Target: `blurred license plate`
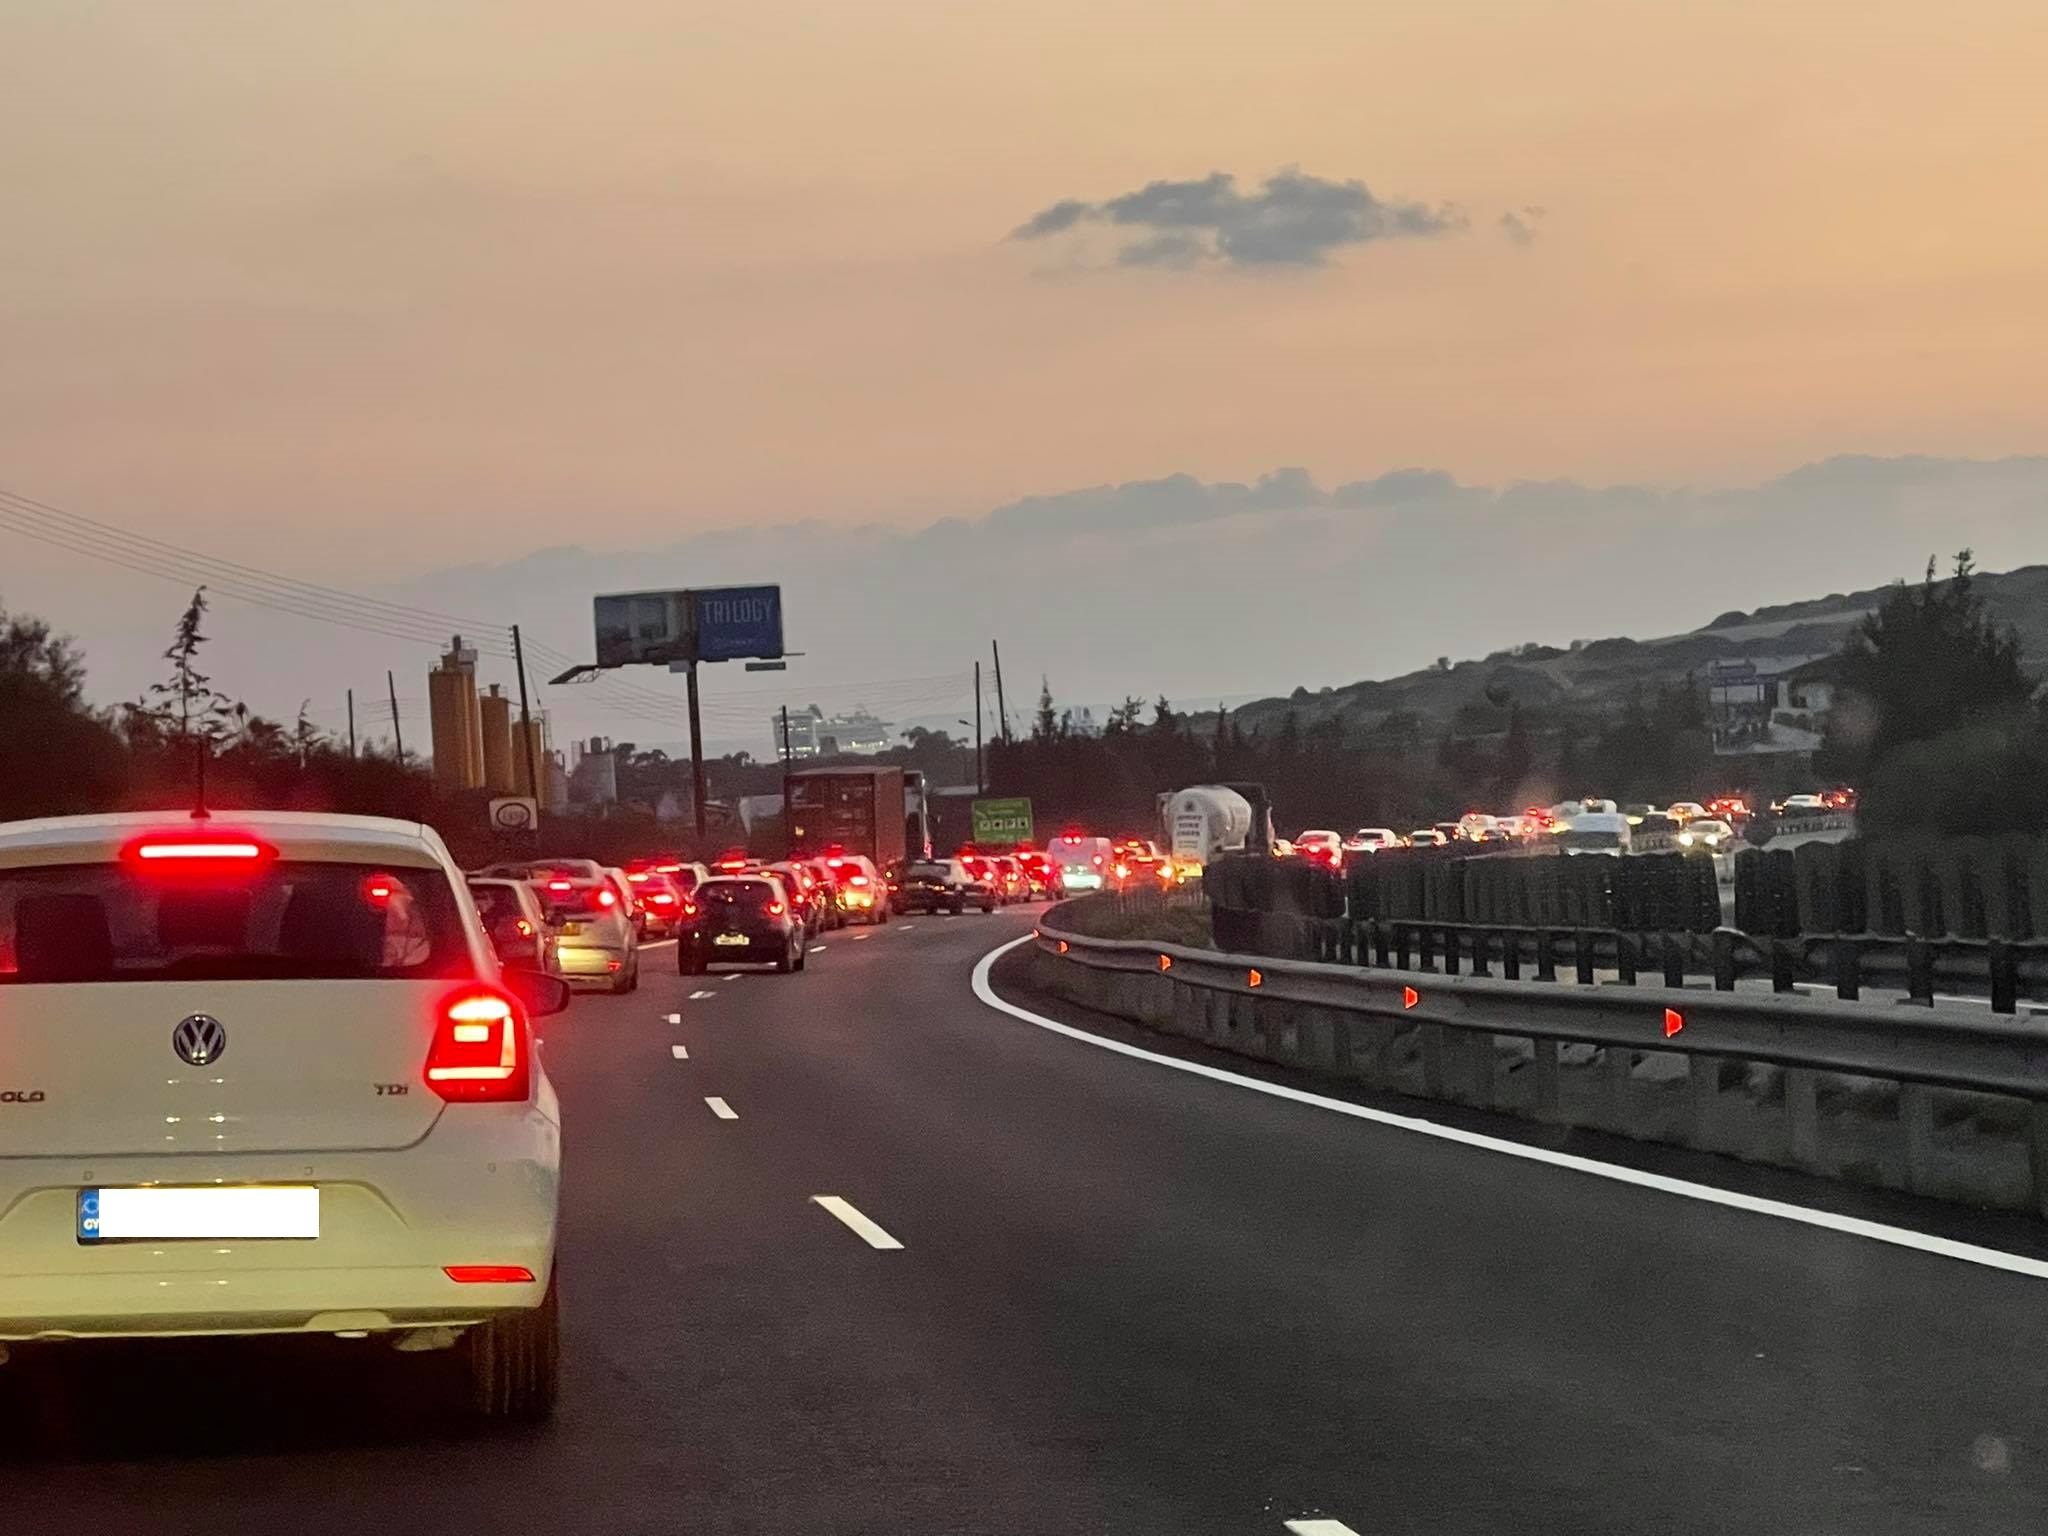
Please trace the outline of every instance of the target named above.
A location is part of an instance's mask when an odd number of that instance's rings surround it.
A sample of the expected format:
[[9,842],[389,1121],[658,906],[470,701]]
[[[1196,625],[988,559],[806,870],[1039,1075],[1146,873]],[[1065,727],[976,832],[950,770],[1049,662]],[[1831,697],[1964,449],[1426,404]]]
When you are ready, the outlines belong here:
[[750,942],[747,935],[734,933],[718,934],[714,939],[715,944],[721,946],[746,946]]
[[78,1198],[78,1241],[85,1243],[114,1240],[313,1238],[319,1237],[319,1189],[313,1186],[263,1186],[259,1187],[81,1188]]
[[560,925],[558,932],[564,935],[573,936],[582,933],[582,924],[573,922],[568,922]]

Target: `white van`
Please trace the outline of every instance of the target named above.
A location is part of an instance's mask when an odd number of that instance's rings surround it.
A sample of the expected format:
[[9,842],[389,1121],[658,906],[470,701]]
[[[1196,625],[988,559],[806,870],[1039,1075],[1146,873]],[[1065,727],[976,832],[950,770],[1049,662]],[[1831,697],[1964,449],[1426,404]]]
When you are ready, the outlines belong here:
[[1566,855],[1597,854],[1620,857],[1630,851],[1632,830],[1625,815],[1614,812],[1586,812],[1559,826],[1553,838],[1554,844]]

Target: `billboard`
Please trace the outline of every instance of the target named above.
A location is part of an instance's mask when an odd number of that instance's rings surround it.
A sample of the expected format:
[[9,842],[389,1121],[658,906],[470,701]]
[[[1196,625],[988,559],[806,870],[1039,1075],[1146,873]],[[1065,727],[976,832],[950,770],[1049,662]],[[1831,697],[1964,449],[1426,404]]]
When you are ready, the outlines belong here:
[[784,656],[780,586],[759,586],[669,590],[600,595],[593,602],[597,667],[604,668],[743,659],[775,659]]
[[593,600],[597,666],[605,669],[638,664],[666,664],[691,658],[687,593],[679,590],[599,595]]
[[974,800],[971,805],[972,841],[977,845],[1005,845],[1031,841],[1034,835],[1032,804],[1028,798],[983,798]]
[[712,662],[746,658],[771,659],[783,657],[783,627],[779,585],[696,589],[690,593],[694,610],[697,660]]

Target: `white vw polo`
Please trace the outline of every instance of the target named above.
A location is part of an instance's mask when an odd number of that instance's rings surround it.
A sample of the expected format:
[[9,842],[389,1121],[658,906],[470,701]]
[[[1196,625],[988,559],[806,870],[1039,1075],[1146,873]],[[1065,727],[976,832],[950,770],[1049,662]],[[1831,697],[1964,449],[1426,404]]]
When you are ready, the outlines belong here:
[[554,1268],[559,1172],[559,1104],[536,1054],[529,1017],[560,1010],[568,995],[559,978],[500,970],[449,852],[434,831],[412,823],[345,815],[222,813],[79,816],[0,825],[0,1341],[273,1333],[381,1335],[404,1351],[454,1346],[465,1356],[481,1412],[530,1419],[550,1412],[556,1391],[557,1311]]

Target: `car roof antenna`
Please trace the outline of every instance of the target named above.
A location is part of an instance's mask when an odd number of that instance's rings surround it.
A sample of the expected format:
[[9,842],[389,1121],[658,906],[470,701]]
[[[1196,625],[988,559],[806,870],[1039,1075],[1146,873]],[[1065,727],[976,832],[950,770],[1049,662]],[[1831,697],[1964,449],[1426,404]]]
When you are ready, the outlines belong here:
[[210,754],[208,739],[202,735],[196,740],[195,783],[194,805],[189,817],[194,821],[206,821],[212,818],[205,804],[206,768]]

